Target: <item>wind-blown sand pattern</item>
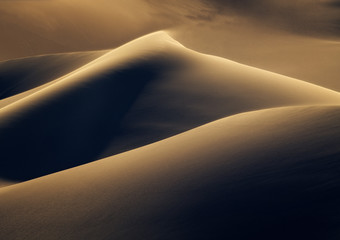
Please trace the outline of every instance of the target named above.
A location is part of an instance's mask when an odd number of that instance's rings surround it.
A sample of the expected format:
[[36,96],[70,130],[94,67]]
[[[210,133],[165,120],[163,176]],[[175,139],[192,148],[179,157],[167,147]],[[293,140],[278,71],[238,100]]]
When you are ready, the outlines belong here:
[[[302,12],[303,6],[282,1],[206,1],[161,3],[151,0],[130,0],[125,2],[100,0],[102,7],[87,1],[52,0],[48,1],[0,1],[1,26],[6,34],[1,41],[0,64],[0,239],[94,239],[299,239],[334,240],[340,238],[340,74],[339,10],[337,1],[303,1],[308,12]],[[39,26],[35,17],[45,20],[45,24]],[[111,30],[103,37],[110,25],[108,21],[113,21]],[[14,13],[20,14],[20,19],[13,18]],[[86,13],[94,17],[91,22]],[[77,6],[76,14],[70,15]]]

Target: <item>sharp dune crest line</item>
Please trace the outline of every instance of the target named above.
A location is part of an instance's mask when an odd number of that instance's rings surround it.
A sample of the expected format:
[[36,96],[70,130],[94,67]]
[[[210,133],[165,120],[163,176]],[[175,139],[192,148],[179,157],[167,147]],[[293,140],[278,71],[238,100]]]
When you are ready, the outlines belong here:
[[105,51],[100,51],[96,52],[72,53],[45,55],[6,61],[0,63],[0,86],[2,90],[0,94],[0,109],[8,105],[32,94],[66,77],[76,71],[86,66],[88,62],[103,55]]
[[[116,55],[124,58],[125,53],[115,53],[120,51],[119,48],[114,50],[83,53],[71,53],[65,54],[45,55],[11,60],[0,63],[0,69],[2,88],[4,89],[8,88],[7,92],[11,93],[11,91],[15,93],[21,90],[15,90],[16,85],[23,85],[22,76],[13,76],[21,81],[18,83],[14,83],[12,73],[18,71],[18,65],[25,66],[29,61],[36,69],[29,69],[29,71],[40,70],[42,62],[51,62],[52,64],[57,61],[61,62],[65,65],[72,63],[72,66],[77,66],[77,60],[80,62],[88,61],[89,58],[91,61],[69,73],[57,79],[53,79],[52,83],[53,84],[70,76],[72,79],[72,75],[91,67],[95,63],[102,60],[107,55],[109,56]],[[178,42],[176,41],[164,32],[162,33],[155,33],[149,35],[159,35],[153,39],[153,42],[150,41],[150,36],[148,43],[150,47],[155,43],[161,50],[162,45],[173,44],[180,46],[183,46]],[[52,80],[50,76],[43,76],[49,73],[44,71],[38,71],[37,75],[29,76],[27,80],[28,84],[37,84],[37,79],[33,79],[33,77]],[[25,97],[30,96],[37,91],[44,90],[52,84],[50,83],[48,83],[31,90],[30,94],[21,94]],[[123,50],[131,53],[137,49],[132,49],[128,50],[129,47],[124,45],[133,45],[133,43],[142,41],[143,37],[139,39],[135,40],[128,44],[122,45]],[[4,98],[8,97],[8,93],[1,96]],[[10,81],[11,86],[6,86],[5,84]],[[69,70],[70,66],[62,66]],[[25,88],[32,88],[32,86],[28,86]],[[7,101],[11,103],[16,101]],[[146,45],[141,48],[145,49]],[[153,52],[155,49],[151,49]],[[25,71],[24,74],[28,74]],[[17,99],[21,101],[21,98]]]
[[340,0],[187,0],[160,1],[156,0],[33,0],[0,0],[0,240],[262,240],[340,240]]
[[329,105],[340,104],[340,93],[298,80],[247,66],[228,60],[195,52],[184,47],[165,32],[156,32],[137,39],[109,52],[102,54],[85,65],[73,71],[69,74],[50,84],[0,109],[0,143],[3,147],[3,159],[0,163],[0,177],[9,180],[19,181],[31,179],[79,165],[149,144],[180,133],[221,118],[239,113],[268,108],[299,105]]
[[[9,239],[35,239],[39,238],[48,239],[51,234],[57,239],[105,239],[109,236],[116,239],[159,239],[162,235],[169,239],[187,239],[188,233],[192,239],[224,238],[295,239],[306,237],[313,239],[332,239],[339,234],[337,213],[339,212],[337,189],[339,185],[340,129],[340,106],[301,106],[269,109],[240,114],[216,121],[162,141],[98,161],[33,180],[0,189],[0,213],[8,217],[0,219],[2,229],[1,234]],[[229,231],[224,231],[227,223]],[[321,130],[313,133],[314,128]],[[276,220],[277,215],[283,216]],[[310,232],[310,227],[316,230]]]
[[[94,69],[98,66],[104,65],[108,63],[114,66],[116,62],[108,62],[111,60],[115,61],[115,59],[118,59],[118,62],[127,57],[128,58],[134,55],[136,50],[138,50],[136,45],[135,48],[129,49],[130,45],[134,46],[134,43],[137,42],[137,46],[142,39],[143,38],[132,41],[131,43],[123,45],[121,48],[115,49],[103,54],[96,54],[100,56],[99,57],[80,67],[71,72],[64,76],[61,76],[58,80],[63,80],[68,83],[74,81],[75,78],[74,75],[82,74],[80,73],[83,71],[87,72],[84,74],[91,74],[92,69]],[[180,44],[165,33],[156,33],[157,37],[153,38],[154,42],[148,42],[149,46],[152,46],[156,40],[156,44],[160,49],[168,43],[172,43],[181,46]],[[32,98],[36,96],[32,94],[28,96],[28,99],[20,99],[20,103],[34,101]],[[55,82],[52,86],[46,86],[37,92],[42,92],[47,90],[51,87],[54,88],[58,88],[60,83],[57,84],[57,87],[54,87]],[[147,51],[147,45],[145,45],[141,48],[145,50],[143,51]],[[156,48],[150,50],[150,52],[156,50]],[[123,52],[119,49],[124,48]],[[30,58],[26,59],[24,60],[30,60]]]

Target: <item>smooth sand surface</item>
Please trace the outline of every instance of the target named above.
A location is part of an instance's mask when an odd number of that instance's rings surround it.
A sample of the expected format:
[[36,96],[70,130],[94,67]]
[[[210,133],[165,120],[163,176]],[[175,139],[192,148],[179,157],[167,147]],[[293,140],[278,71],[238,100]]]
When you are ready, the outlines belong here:
[[1,177],[13,180],[26,180],[61,170],[148,144],[171,136],[217,119],[241,112],[267,108],[296,105],[307,105],[340,104],[340,93],[301,81],[243,65],[225,59],[204,55],[187,49],[163,32],[157,32],[136,40],[105,54],[57,81],[0,109],[0,141],[2,146],[4,159],[1,163]]
[[192,0],[188,1],[174,0],[167,2],[155,0],[127,0],[123,1],[113,0],[98,0],[94,2],[90,0],[50,0],[48,1],[0,1],[0,30],[2,34],[0,40],[0,60],[5,60],[22,57],[53,53],[84,51],[115,48],[126,42],[151,32],[163,29],[171,29],[171,35],[189,48],[197,51],[222,57],[270,71],[311,82],[335,90],[340,91],[339,77],[340,73],[340,47],[339,42],[340,38],[339,23],[340,9],[336,0],[307,0],[295,1],[277,0],[273,1],[265,0],[254,1],[216,0]]
[[0,0],[0,240],[68,239],[121,240],[149,239],[182,240],[194,239],[277,240],[338,240],[340,236],[340,164],[340,30],[339,25],[340,5],[338,0],[304,0],[298,1],[276,0],[192,0],[188,1],[128,0],[54,0],[38,1]]
[[128,152],[72,169],[1,189],[0,194],[1,231],[0,236],[5,239],[187,239],[336,239],[339,235],[339,190],[340,124],[340,106],[306,107],[279,108],[245,113],[222,119],[162,141]]
[[188,26],[183,26],[179,29],[175,28],[170,31],[171,35],[185,45],[197,51],[219,56],[245,64],[296,78],[338,91],[340,91],[340,41],[336,40],[322,39],[309,36],[298,35],[281,31],[275,28],[260,26],[253,23],[244,22],[238,23],[225,23],[225,19],[221,18],[213,22],[214,28],[208,23],[201,25],[194,23]]
[[49,82],[64,76],[88,63],[104,54],[107,51],[95,51],[97,52],[71,53],[49,55],[45,55],[11,60],[0,62],[0,100],[7,98],[26,92],[32,89],[36,88]]

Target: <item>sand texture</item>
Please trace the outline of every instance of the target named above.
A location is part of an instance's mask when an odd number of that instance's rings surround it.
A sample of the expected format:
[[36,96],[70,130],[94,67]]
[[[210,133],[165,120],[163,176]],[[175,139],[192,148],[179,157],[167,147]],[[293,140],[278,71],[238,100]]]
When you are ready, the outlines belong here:
[[51,0],[47,1],[0,1],[0,156],[0,239],[9,240],[76,240],[80,239],[99,240],[121,239],[204,240],[216,239],[251,240],[288,239],[335,240],[340,238],[340,56],[339,1],[262,1],[202,0],[162,2],[153,0],[100,1],[82,1]]

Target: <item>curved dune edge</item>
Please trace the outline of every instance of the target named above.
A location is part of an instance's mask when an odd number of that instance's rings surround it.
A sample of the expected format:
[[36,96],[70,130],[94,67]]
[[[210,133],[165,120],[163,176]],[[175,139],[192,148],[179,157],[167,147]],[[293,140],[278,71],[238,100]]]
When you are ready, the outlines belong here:
[[23,181],[79,165],[158,141],[220,118],[243,112],[260,109],[296,105],[317,105],[340,104],[340,94],[336,92],[294,79],[246,66],[220,58],[200,54],[187,49],[163,32],[157,32],[138,39],[109,52],[52,84],[34,93],[0,109],[0,143],[3,148],[3,159],[0,163],[0,177],[17,181]]
[[104,54],[106,51],[94,51],[92,52],[62,53],[58,54],[45,55],[9,60],[0,62],[0,99],[2,99],[0,107],[3,105],[3,100],[7,98],[16,97],[17,100],[19,95],[28,94],[24,92],[28,91],[31,93],[34,88],[41,88],[42,85],[47,85],[52,81],[63,77],[73,71],[83,66]]
[[108,52],[104,50],[103,51],[81,52],[45,55],[16,59],[8,60],[0,63],[1,89],[0,109],[47,87],[66,77],[81,68],[85,67],[88,63],[93,61]]
[[19,183],[18,182],[12,181],[10,181],[6,179],[0,179],[0,188],[1,188],[15,184]]
[[[9,60],[0,62],[0,74],[12,75],[11,74],[11,69],[8,70],[10,73],[6,73],[6,68],[14,68],[12,71],[18,71],[18,68],[27,64],[27,63],[32,64],[33,63],[35,68],[41,67],[42,62],[51,64],[53,68],[53,61],[57,61],[60,57],[58,64],[61,65],[61,69],[71,62],[72,62],[71,66],[67,66],[72,69],[83,61],[88,61],[87,59],[91,60],[84,65],[65,75],[53,80],[60,80],[65,78],[89,67],[104,55],[106,55],[109,50],[100,50],[102,51],[82,52],[58,54],[45,55],[30,57]],[[135,45],[141,47],[146,52],[143,54],[151,54],[159,48],[165,48],[169,42],[183,48],[182,51],[191,51],[192,54],[200,54],[191,50],[187,49],[184,50],[184,46],[168,35],[167,31],[159,31],[139,38],[121,46],[121,47],[110,51],[115,53],[110,55],[132,55],[129,57],[137,57],[141,58],[140,53],[137,48],[127,49],[131,46]],[[28,84],[37,84],[37,79],[51,78],[50,76],[46,77],[44,73],[48,75],[48,72],[38,72],[35,80],[30,75],[27,80]],[[50,84],[43,84],[43,86],[27,87],[26,92],[28,92],[34,88],[36,89],[28,94],[22,94],[22,96],[26,97],[39,90],[46,88]],[[214,59],[216,63],[218,58],[222,61],[228,61],[225,59],[210,55],[201,54]],[[11,85],[22,85],[22,82],[18,83],[12,79]],[[336,91],[319,86],[318,87],[329,90],[329,91],[334,93]],[[55,69],[56,72],[62,72],[66,70]],[[20,97],[15,100],[10,100],[11,103],[24,97]],[[7,98],[4,99],[0,99],[0,105]],[[15,88],[10,86],[2,86],[5,88]],[[277,78],[279,76],[286,77],[279,74],[275,74]],[[307,83],[307,84],[316,86],[315,84]],[[289,78],[294,81],[298,79]],[[33,72],[36,69],[29,69]],[[185,56],[176,56],[180,58]],[[77,58],[79,59],[72,59],[72,57]],[[57,64],[54,65],[60,68]],[[169,55],[169,52],[165,53]],[[50,60],[47,58],[53,58]],[[265,71],[264,69],[259,71]],[[8,96],[9,99],[12,96]],[[230,64],[232,61],[229,60]],[[248,66],[246,67],[253,68]]]
[[138,239],[189,239],[230,238],[251,239],[298,239],[305,237],[312,239],[335,239],[339,234],[339,196],[338,191],[340,184],[338,176],[340,168],[340,106],[308,106],[269,109],[240,114],[216,121],[165,140],[118,155],[61,172],[0,189],[0,200],[1,226],[0,237],[8,239],[50,239]]
[[[145,46],[138,44],[139,39],[130,42],[116,49],[108,51],[104,51],[104,54],[102,54],[103,51],[94,52],[92,53],[99,56],[94,59],[86,64],[55,80],[66,80],[62,82],[69,82],[69,84],[74,80],[73,75],[79,75],[80,72],[88,69],[91,69],[86,73],[91,74],[91,70],[97,70],[94,68],[101,68],[105,70],[105,66],[107,69],[109,64],[114,66],[116,62],[128,60],[134,57],[139,57],[140,53],[137,48],[140,47],[147,52],[149,49],[150,53],[151,53],[164,45],[171,42],[181,46],[178,42],[168,36],[167,34],[159,32],[159,33],[149,35],[158,35],[154,38],[150,37],[147,39],[150,40]],[[51,86],[48,84],[42,86],[44,87],[38,90],[40,91],[34,91],[40,93],[46,90],[49,90]],[[32,93],[26,97],[28,97],[27,102],[32,101],[33,95]],[[31,58],[24,58],[24,60],[31,61],[38,57],[33,57]],[[40,57],[52,57],[57,55],[44,55]],[[27,100],[25,95],[25,100],[19,99],[20,103],[24,104],[23,102]],[[64,83],[58,83],[57,86],[64,85],[68,85]],[[157,47],[153,49],[153,45],[151,44],[156,44]],[[129,45],[135,47],[129,50]],[[22,59],[18,59],[19,64]],[[53,82],[53,86],[58,82]],[[137,45],[133,44],[137,41]],[[143,40],[143,37],[139,38]],[[9,60],[5,63],[10,62]],[[60,56],[63,57],[63,55]]]

